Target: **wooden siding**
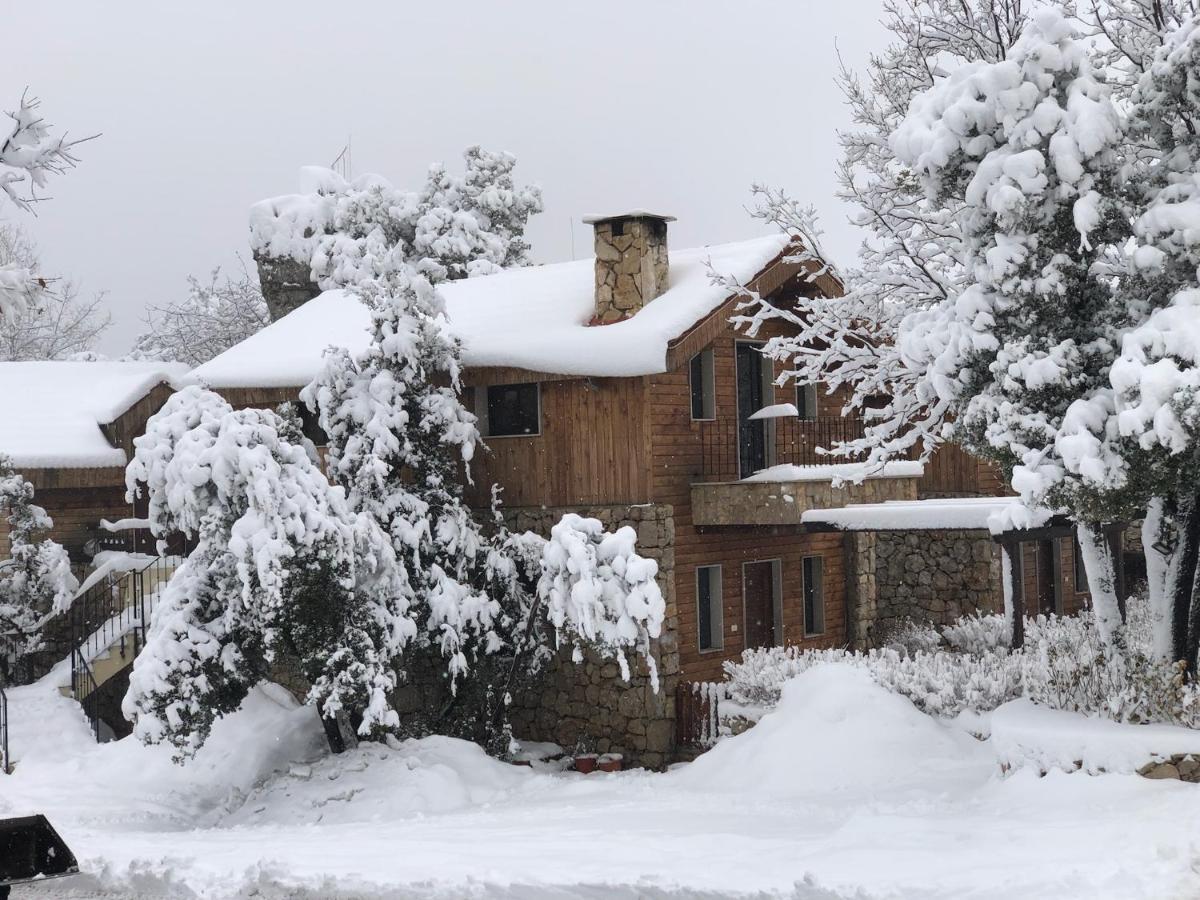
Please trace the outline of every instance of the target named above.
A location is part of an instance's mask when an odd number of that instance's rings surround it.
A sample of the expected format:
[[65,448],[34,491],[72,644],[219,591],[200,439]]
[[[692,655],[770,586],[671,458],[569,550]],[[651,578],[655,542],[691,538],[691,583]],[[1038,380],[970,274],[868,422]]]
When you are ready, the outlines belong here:
[[[651,501],[673,505],[675,514],[675,576],[681,670],[685,680],[721,680],[723,660],[739,658],[744,648],[743,563],[779,559],[781,563],[781,601],[784,643],[815,647],[837,646],[846,643],[846,581],[843,534],[812,534],[795,527],[696,528],[691,515],[691,482],[702,475],[702,425],[691,420],[688,359],[681,359],[678,369],[649,378]],[[716,418],[736,416],[735,344],[746,338],[734,330],[725,317],[705,333],[710,342],[696,347],[696,351],[710,345],[713,350]],[[699,649],[695,571],[697,566],[722,565],[723,648],[702,653]],[[802,557],[812,555],[822,557],[825,632],[806,640],[803,633]],[[821,410],[838,410],[844,401],[840,396],[828,397],[819,389],[818,403]],[[794,402],[795,386],[775,387],[773,403]],[[760,330],[756,342],[783,332],[783,325],[773,324]],[[775,376],[782,372],[782,364],[775,364]]]
[[486,437],[487,450],[477,454],[471,468],[475,485],[468,497],[475,506],[486,506],[493,482],[505,488],[501,498],[506,506],[561,506],[642,503],[648,501],[649,489],[646,416],[646,378],[561,379],[541,383],[541,433],[535,436]]
[[46,536],[67,548],[73,561],[82,562],[86,559],[83,552],[84,544],[98,532],[101,519],[115,520],[133,515],[133,508],[125,499],[125,489],[123,485],[119,487],[52,489],[36,490],[35,502],[46,510],[53,521],[53,526]]

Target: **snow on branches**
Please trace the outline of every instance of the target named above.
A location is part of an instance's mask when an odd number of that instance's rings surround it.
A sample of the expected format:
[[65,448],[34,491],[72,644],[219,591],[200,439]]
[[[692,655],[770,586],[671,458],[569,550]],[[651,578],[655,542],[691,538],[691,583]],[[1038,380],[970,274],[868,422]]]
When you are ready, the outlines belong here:
[[582,661],[582,646],[591,646],[603,655],[616,657],[626,682],[631,675],[624,650],[633,647],[648,663],[652,688],[658,691],[658,673],[648,642],[660,635],[666,605],[655,579],[658,571],[657,563],[635,553],[636,533],[629,525],[609,534],[599,520],[568,513],[551,530],[551,537],[543,546],[538,593],[546,599],[549,619],[560,642],[574,643],[576,662]]
[[37,190],[46,186],[49,175],[59,174],[76,165],[78,161],[73,152],[75,146],[91,138],[70,141],[64,136],[52,136],[48,125],[39,114],[40,100],[24,93],[17,111],[7,113],[13,121],[13,126],[0,145],[0,186],[13,204],[23,211],[32,211],[34,203],[38,202]]
[[450,175],[442,165],[433,166],[421,191],[407,191],[395,188],[379,175],[363,175],[349,182],[331,170],[312,166],[301,170],[301,193],[256,203],[251,212],[251,245],[257,259],[289,259],[313,268],[312,280],[318,282],[330,279],[352,282],[350,270],[333,271],[328,244],[324,239],[334,234],[358,239],[374,231],[378,238],[374,252],[395,252],[398,258],[410,261],[433,260],[445,269],[444,277],[451,280],[500,271],[504,268],[526,264],[529,246],[523,236],[528,217],[542,210],[541,192],[535,187],[516,187],[512,177],[515,159],[511,154],[486,151],[476,146],[464,151],[466,170],[462,176]]
[[131,356],[143,359],[183,362],[196,367],[254,334],[270,323],[269,312],[255,276],[244,267],[241,274],[234,277],[223,275],[215,268],[206,282],[189,275],[189,293],[182,300],[163,306],[147,308],[147,328],[138,336]]
[[160,539],[179,531],[194,537],[198,544],[165,588],[155,608],[145,648],[136,660],[124,709],[141,741],[172,743],[183,757],[192,754],[204,742],[215,718],[233,710],[281,654],[297,660],[312,686],[308,698],[327,720],[345,714],[363,735],[393,728],[398,723],[387,696],[396,685],[393,662],[416,632],[408,613],[411,592],[388,540],[371,517],[350,511],[341,488],[331,487],[306,448],[289,440],[299,427],[269,410],[233,410],[221,397],[195,386],[175,394],[147,424],[146,433],[135,440],[135,453],[126,475],[130,500],[146,491],[152,530]]
[[66,608],[78,587],[66,549],[50,539],[38,539],[38,534],[49,530],[53,523],[43,508],[33,503],[34,489],[26,479],[14,470],[4,457],[0,456],[0,513],[8,522],[8,558],[0,560],[0,665],[6,666],[40,647],[40,627],[48,617]]

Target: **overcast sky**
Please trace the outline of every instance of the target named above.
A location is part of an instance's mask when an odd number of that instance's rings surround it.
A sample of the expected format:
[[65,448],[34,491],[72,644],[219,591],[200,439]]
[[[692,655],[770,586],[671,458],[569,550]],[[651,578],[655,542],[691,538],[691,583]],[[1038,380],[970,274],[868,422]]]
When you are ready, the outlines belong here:
[[41,98],[47,119],[77,135],[104,133],[80,149],[81,166],[54,181],[37,218],[9,211],[39,242],[46,271],[79,279],[86,290],[106,289],[115,321],[101,349],[115,355],[128,350],[146,306],[182,296],[186,277],[247,257],[247,210],[255,200],[295,191],[299,166],[330,163],[349,139],[355,174],[377,171],[399,186],[418,186],[430,161],[444,160],[457,169],[462,148],[473,143],[517,154],[519,178],[542,186],[547,207],[529,229],[537,262],[590,255],[590,234],[578,219],[589,212],[642,206],[674,214],[670,245],[687,247],[753,236],[763,230],[744,211],[753,181],[779,186],[820,208],[830,255],[847,261],[859,242],[833,192],[837,129],[848,123],[834,80],[838,51],[856,67],[885,43],[877,0],[686,0],[539,0],[535,2],[213,2],[191,5],[122,1],[118,3],[25,3],[5,10],[8,49],[0,57],[0,108],[13,109],[26,85]]

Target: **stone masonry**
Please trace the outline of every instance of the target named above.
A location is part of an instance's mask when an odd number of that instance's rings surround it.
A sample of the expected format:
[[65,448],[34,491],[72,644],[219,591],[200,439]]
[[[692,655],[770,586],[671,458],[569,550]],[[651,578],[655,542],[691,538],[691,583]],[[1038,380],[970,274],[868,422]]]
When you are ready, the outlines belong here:
[[[859,646],[859,634],[866,633],[874,644],[905,619],[942,625],[977,610],[987,613],[1002,612],[1003,606],[1000,549],[987,531],[952,530],[923,530],[904,532],[879,532],[873,535],[873,550],[857,544],[853,559],[856,565],[874,568],[874,611],[869,598],[859,599],[852,609],[851,620],[855,643]],[[864,594],[869,590],[869,579],[851,569],[851,579],[861,581]],[[847,535],[860,541],[869,535]]]
[[545,670],[537,686],[515,698],[509,715],[515,737],[559,743],[569,752],[622,753],[626,766],[662,767],[672,760],[675,748],[675,692],[679,679],[678,624],[674,588],[674,519],[671,505],[650,504],[579,509],[516,508],[504,511],[509,528],[546,535],[563,514],[572,511],[601,520],[609,530],[628,525],[638,532],[638,553],[659,563],[659,581],[667,606],[662,635],[653,648],[659,675],[659,691],[652,690],[644,662],[631,656],[631,681],[623,682],[616,662],[588,651],[582,663],[573,663],[569,648],[563,648]]
[[665,291],[668,285],[669,267],[665,219],[656,217],[620,217],[595,222],[595,324],[607,324],[632,316],[645,305]]
[[320,294],[320,288],[312,281],[309,265],[287,257],[272,257],[255,254],[262,292],[272,321],[276,321]]

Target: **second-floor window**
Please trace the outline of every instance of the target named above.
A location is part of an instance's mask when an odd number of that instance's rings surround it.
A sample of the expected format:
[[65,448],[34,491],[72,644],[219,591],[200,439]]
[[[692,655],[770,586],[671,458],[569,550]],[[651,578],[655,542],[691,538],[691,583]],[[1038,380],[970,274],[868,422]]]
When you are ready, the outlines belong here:
[[486,437],[535,435],[540,433],[540,384],[536,382],[529,383],[492,385],[475,389],[475,412],[479,420],[480,432]]
[[798,418],[804,420],[817,419],[818,413],[817,385],[809,383],[803,383],[796,386],[796,406],[798,413]]
[[710,420],[715,418],[715,383],[713,350],[708,348],[693,356],[690,361],[689,374],[691,405],[691,419],[696,420]]

